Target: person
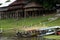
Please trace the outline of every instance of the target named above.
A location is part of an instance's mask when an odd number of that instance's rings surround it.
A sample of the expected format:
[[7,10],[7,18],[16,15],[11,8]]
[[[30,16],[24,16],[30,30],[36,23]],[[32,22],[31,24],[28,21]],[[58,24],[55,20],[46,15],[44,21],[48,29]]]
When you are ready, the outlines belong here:
[[0,38],[2,36],[2,32],[0,32]]
[[21,33],[19,32],[17,32],[17,37],[21,37]]

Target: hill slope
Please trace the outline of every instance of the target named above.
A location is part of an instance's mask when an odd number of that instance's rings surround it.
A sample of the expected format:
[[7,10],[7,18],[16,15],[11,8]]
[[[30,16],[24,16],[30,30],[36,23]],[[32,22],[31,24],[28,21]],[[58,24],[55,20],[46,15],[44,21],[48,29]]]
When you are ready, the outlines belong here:
[[18,20],[14,19],[8,19],[0,20],[0,24],[2,28],[8,28],[19,27],[23,27],[24,26],[29,27],[37,25],[38,26],[44,26],[42,25],[49,26],[60,26],[60,18],[57,19],[53,21],[49,22],[48,19],[53,17],[53,15],[47,15],[49,16],[44,16],[34,17],[30,18],[32,17],[27,18],[23,18]]

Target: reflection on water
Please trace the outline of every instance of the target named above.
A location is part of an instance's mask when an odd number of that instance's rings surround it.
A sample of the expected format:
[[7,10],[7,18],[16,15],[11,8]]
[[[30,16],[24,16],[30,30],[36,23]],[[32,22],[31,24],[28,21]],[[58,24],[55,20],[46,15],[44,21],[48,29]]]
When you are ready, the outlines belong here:
[[0,37],[0,40],[15,40],[12,38],[4,37]]
[[60,39],[49,39],[41,37],[33,37],[23,38],[19,37],[21,38],[13,37],[0,37],[0,40],[60,40]]
[[23,38],[11,37],[0,37],[0,40],[43,40],[43,38],[41,37],[33,37]]
[[27,38],[19,38],[19,40],[42,40],[42,38],[38,37],[31,37]]

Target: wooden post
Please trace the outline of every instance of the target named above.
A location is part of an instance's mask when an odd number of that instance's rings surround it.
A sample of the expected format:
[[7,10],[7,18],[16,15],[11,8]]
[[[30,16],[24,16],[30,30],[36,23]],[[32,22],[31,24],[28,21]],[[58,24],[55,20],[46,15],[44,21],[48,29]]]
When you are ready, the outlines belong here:
[[31,10],[31,12],[33,18],[33,14]]
[[16,18],[18,21],[18,9],[16,12]]
[[1,11],[0,13],[0,20],[1,18]]
[[38,12],[40,17],[40,10]]
[[1,12],[1,19],[3,19],[3,14],[2,16],[3,12]]
[[26,18],[26,15],[27,11],[24,11],[24,18]]
[[34,18],[34,11],[32,11],[32,14]]

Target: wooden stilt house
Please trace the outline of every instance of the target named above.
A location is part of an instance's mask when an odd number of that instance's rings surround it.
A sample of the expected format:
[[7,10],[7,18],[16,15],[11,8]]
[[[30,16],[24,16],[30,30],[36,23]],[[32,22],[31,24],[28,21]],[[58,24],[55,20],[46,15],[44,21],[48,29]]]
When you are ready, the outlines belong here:
[[[1,6],[0,11],[0,18],[18,18],[27,17],[31,17],[29,16],[33,17],[43,15],[43,11],[44,9],[42,5],[35,2],[31,2],[24,0],[17,0],[13,2],[7,6],[2,8]],[[3,12],[3,16],[1,15]],[[2,10],[4,11],[1,11]]]
[[43,15],[43,9],[45,8],[41,7],[43,6],[35,2],[31,2],[24,6],[25,10],[24,8],[25,17],[34,16],[32,17]]

